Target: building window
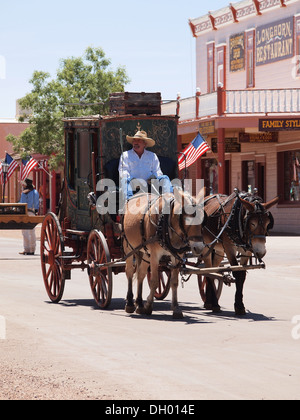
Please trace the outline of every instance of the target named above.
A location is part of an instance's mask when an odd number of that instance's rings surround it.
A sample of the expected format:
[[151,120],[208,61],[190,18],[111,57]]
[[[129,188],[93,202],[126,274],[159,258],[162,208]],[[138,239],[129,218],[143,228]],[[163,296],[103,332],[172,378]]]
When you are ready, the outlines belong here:
[[296,37],[296,49],[295,53],[297,58],[296,61],[296,73],[297,77],[300,77],[300,16],[297,16],[295,19]]
[[217,84],[219,87],[220,83],[226,90],[226,46],[219,46],[221,47],[217,47]]
[[216,44],[212,43],[207,45],[207,64],[208,62],[207,69],[207,81],[208,93],[213,93],[215,90],[215,78],[214,74],[215,58],[215,45]]
[[256,161],[243,161],[242,164],[242,186],[243,190],[251,193],[257,186],[256,185],[255,163],[255,162]]
[[279,177],[278,181],[279,189],[279,194],[283,199],[282,201],[286,202],[295,203],[300,203],[300,150],[296,151],[291,151],[279,153],[278,162],[278,171]]
[[206,195],[210,195],[217,194],[218,192],[218,163],[216,159],[203,159],[202,162],[202,174],[204,181],[204,182],[206,189]]
[[87,179],[91,171],[91,162],[90,139],[90,133],[87,131],[83,131],[79,133],[78,134],[78,141],[77,145],[78,149],[77,151],[78,155],[78,177],[81,179]]
[[75,139],[75,135],[73,131],[70,131],[67,135],[66,150],[68,158],[67,165],[67,178],[69,187],[74,190],[75,188]]
[[247,88],[254,88],[255,86],[255,32],[256,31],[252,30],[246,33],[246,59],[247,79]]

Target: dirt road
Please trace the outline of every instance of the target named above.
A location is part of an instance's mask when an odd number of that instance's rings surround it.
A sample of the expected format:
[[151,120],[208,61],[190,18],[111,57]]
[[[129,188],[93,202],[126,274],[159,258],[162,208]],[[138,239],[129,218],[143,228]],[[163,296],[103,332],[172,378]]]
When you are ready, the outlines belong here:
[[169,298],[163,302],[156,302],[152,318],[126,314],[124,310],[124,299],[126,292],[126,281],[124,275],[115,276],[112,306],[107,312],[95,309],[86,272],[75,272],[71,281],[67,281],[63,301],[57,305],[49,303],[41,277],[39,256],[29,257],[18,256],[18,251],[22,250],[22,240],[20,235],[1,231],[0,236],[0,399],[166,399],[170,400],[229,399],[300,399],[300,303],[300,237],[269,237],[268,242],[267,270],[249,273],[245,291],[245,303],[248,313],[244,318],[236,318],[233,313],[234,287],[224,289],[221,299],[223,312],[217,316],[202,308],[195,277],[178,292],[185,317],[183,321],[172,321]]

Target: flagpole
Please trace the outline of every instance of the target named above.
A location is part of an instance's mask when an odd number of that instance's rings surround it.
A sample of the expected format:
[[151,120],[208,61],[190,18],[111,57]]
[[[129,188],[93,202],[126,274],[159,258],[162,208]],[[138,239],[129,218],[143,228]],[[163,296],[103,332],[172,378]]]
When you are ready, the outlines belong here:
[[185,154],[183,152],[179,152],[176,154],[181,155],[183,155],[185,163],[185,166],[184,179],[188,178],[187,177],[187,171],[186,158],[187,158]]
[[38,165],[39,169],[42,169],[48,176],[52,178],[52,174],[50,174],[39,162]]
[[[213,152],[212,147],[210,147],[210,152],[213,156],[216,161],[217,161],[219,167],[219,165],[220,165],[218,156]],[[204,139],[208,144],[207,137],[207,136],[201,134],[200,130],[198,131],[200,135],[204,138]]]

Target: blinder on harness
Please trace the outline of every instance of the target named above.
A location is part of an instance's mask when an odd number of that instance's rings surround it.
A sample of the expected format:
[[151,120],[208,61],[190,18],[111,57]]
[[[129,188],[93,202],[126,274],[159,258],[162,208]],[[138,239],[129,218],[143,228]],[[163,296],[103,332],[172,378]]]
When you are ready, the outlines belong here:
[[[257,198],[253,200],[248,195],[243,199],[245,199],[254,205],[254,212],[247,210],[245,215],[243,209],[243,205],[239,197],[237,197],[232,209],[231,217],[228,224],[228,229],[230,232],[230,237],[232,238],[236,245],[246,248],[251,249],[252,245],[252,239],[259,238],[264,239],[268,234],[270,230],[274,229],[274,218],[271,212],[267,212],[261,203],[261,200]],[[270,221],[267,227],[265,234],[258,235],[249,233],[249,223],[251,218],[254,217],[258,218],[258,223],[263,226],[263,216],[267,216]]]
[[257,234],[251,233],[246,236],[248,236],[246,241],[248,249],[252,249],[252,240],[255,239],[262,239],[264,240],[269,233],[269,231],[273,229],[274,225],[274,220],[273,216],[270,212],[266,211],[262,204],[261,203],[260,199],[256,199],[252,204],[254,204],[254,211],[252,212],[247,211],[245,218],[245,227],[244,232],[248,231],[250,230],[248,224],[251,218],[251,217],[255,216],[258,220],[258,225],[262,228],[264,228],[264,216],[266,216],[269,220],[269,222],[266,229],[263,234]]

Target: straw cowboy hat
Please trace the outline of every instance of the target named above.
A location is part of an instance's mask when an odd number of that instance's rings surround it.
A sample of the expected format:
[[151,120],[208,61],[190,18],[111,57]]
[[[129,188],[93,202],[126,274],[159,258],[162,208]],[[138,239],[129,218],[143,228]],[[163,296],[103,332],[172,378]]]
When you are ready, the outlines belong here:
[[133,140],[137,139],[144,140],[146,144],[146,147],[152,147],[156,144],[154,140],[150,138],[147,137],[147,133],[144,131],[138,131],[133,137],[129,136],[126,137],[127,141],[131,144],[133,143]]

